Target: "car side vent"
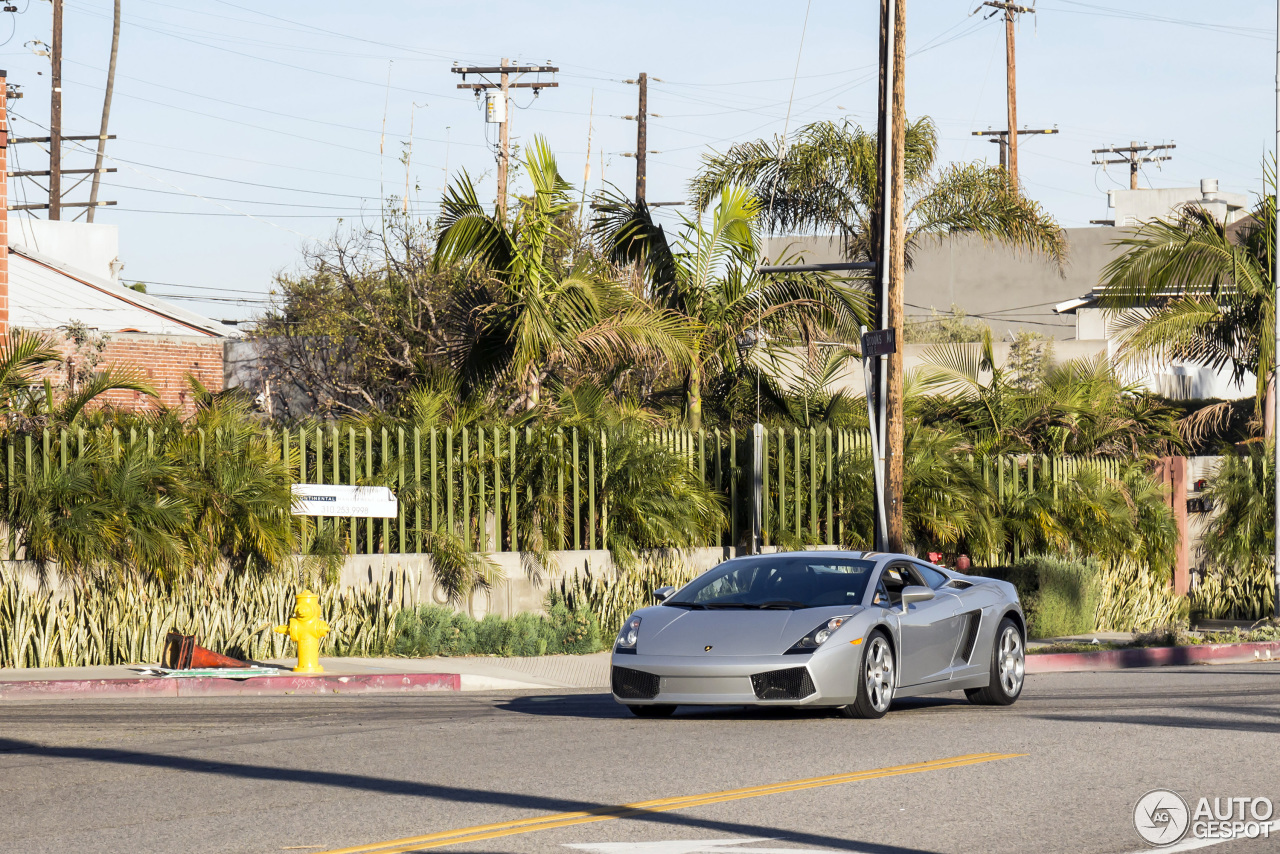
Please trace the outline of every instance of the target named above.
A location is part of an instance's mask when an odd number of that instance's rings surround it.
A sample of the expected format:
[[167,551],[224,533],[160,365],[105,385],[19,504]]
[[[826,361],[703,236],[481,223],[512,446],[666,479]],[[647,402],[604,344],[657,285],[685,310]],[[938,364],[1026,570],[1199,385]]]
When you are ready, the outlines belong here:
[[966,663],[970,663],[975,648],[981,620],[981,611],[973,611],[963,615],[967,618],[967,622],[959,652],[959,658]]
[[944,586],[959,590],[963,590],[972,587],[972,583],[970,582],[959,579],[950,579]]
[[804,666],[753,674],[751,679],[754,692],[759,700],[798,700],[813,694],[816,690],[808,669]]
[[615,695],[624,699],[653,699],[659,693],[660,679],[658,675],[623,667],[613,666],[611,676],[612,690]]

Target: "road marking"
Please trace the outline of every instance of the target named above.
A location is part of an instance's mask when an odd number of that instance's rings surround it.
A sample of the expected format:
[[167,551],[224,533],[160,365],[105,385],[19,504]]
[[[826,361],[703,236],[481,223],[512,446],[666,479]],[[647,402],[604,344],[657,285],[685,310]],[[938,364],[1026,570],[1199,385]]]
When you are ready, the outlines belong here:
[[[769,838],[747,838],[743,839],[689,840],[668,840],[655,842],[566,844],[562,847],[600,854],[734,854],[738,852],[742,854],[823,854],[831,849],[738,847],[751,843],[777,841]],[[736,846],[731,849],[724,846]]]
[[[1230,842],[1244,842],[1251,841],[1249,837],[1238,837],[1225,839],[1189,839],[1168,847],[1156,849],[1147,848],[1142,851],[1132,852],[1132,854],[1152,854],[1153,850],[1159,854],[1177,854],[1183,852],[1198,850]],[[1269,823],[1271,834],[1280,835],[1280,819]]]
[[1023,756],[1027,754],[980,753],[864,771],[832,775],[688,796],[667,798],[582,811],[546,815],[525,819],[458,829],[323,852],[321,854],[396,854],[481,841],[512,835],[707,805],[807,789],[979,764]]

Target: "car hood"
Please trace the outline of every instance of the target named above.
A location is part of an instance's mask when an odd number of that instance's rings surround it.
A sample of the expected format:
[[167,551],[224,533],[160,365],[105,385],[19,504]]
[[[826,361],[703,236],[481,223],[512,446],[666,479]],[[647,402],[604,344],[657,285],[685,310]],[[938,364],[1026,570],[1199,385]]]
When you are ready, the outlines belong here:
[[704,658],[708,655],[749,656],[781,654],[826,620],[839,615],[857,613],[862,607],[837,606],[794,610],[690,610],[667,606],[646,608],[641,612],[642,622],[637,648],[638,654],[667,656],[694,655]]

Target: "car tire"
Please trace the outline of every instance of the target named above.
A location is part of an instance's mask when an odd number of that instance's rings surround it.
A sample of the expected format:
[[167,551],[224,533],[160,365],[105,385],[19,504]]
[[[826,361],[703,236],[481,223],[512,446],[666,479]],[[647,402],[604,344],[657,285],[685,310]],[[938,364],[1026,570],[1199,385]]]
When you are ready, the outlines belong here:
[[847,718],[876,719],[883,717],[890,707],[896,687],[896,670],[893,648],[887,634],[880,630],[875,630],[867,637],[857,671],[856,701],[841,708],[841,714]]
[[677,706],[661,704],[662,705],[630,705],[626,707],[635,715],[642,718],[661,718],[670,717],[674,712]]
[[986,687],[975,689],[966,689],[965,693],[970,703],[978,705],[1011,705],[1018,699],[1025,683],[1025,640],[1017,623],[1011,617],[1005,617],[998,627],[991,654],[990,681]]

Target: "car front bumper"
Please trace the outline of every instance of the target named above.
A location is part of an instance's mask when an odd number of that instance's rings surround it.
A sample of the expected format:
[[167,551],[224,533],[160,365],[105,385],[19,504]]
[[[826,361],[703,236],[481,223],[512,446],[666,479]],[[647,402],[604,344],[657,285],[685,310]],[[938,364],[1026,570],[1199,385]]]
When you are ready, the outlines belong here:
[[[628,705],[843,705],[854,701],[856,662],[843,661],[843,656],[827,654],[750,656],[653,656],[615,653],[612,657],[612,688],[615,701]],[[619,668],[641,675],[619,674]]]

